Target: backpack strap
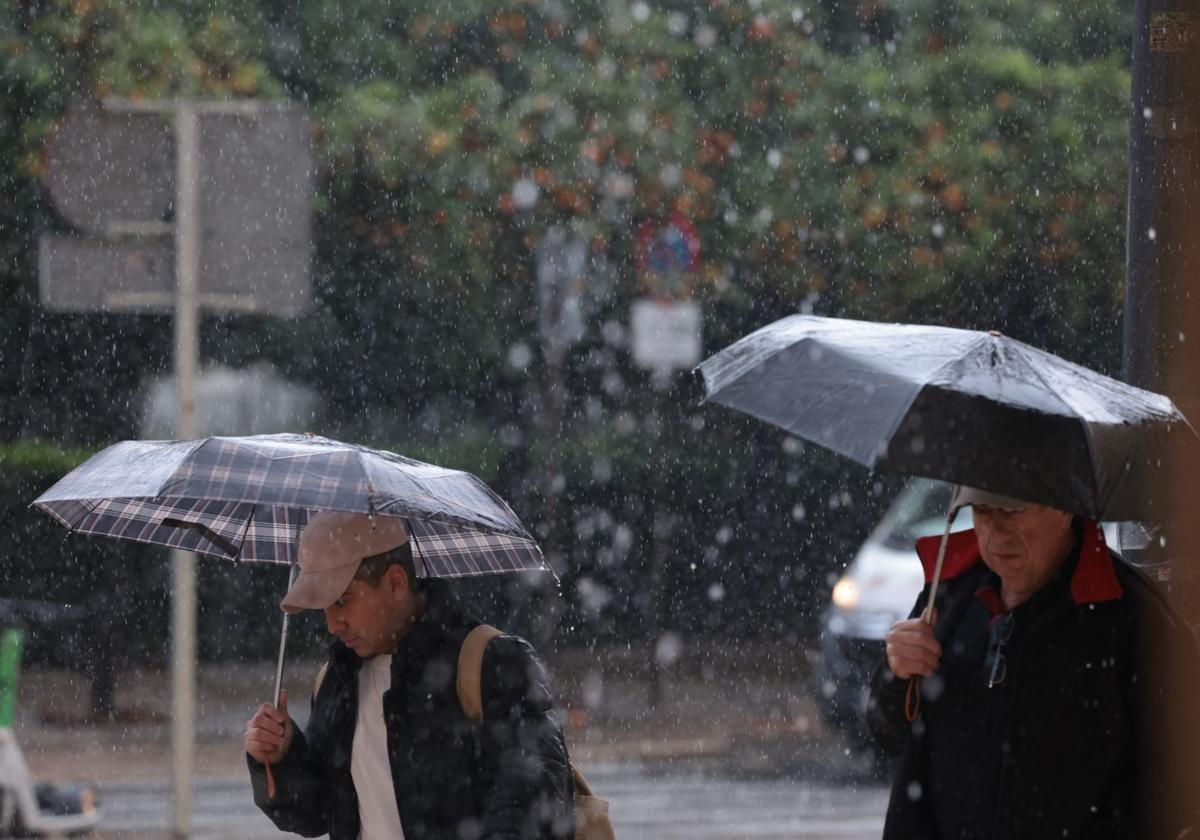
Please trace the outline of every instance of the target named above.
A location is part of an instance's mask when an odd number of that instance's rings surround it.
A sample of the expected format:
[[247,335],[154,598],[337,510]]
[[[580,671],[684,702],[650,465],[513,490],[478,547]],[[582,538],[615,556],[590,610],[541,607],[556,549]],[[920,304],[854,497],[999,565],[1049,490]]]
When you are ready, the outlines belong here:
[[467,719],[476,727],[481,726],[483,722],[483,710],[481,692],[481,676],[483,656],[487,644],[494,638],[504,634],[496,628],[485,624],[480,624],[468,633],[461,647],[457,666],[456,687],[460,706]]
[[329,661],[326,661],[319,670],[315,678],[312,691],[312,699],[315,701],[328,670],[329,666]]

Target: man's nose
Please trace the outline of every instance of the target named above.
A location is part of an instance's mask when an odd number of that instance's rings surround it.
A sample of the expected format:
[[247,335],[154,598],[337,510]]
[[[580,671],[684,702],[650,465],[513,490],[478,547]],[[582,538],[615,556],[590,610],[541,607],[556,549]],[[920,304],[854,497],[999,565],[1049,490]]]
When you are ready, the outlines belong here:
[[327,629],[330,634],[336,634],[338,626],[340,628],[340,619],[336,614],[333,609],[329,608],[324,610],[327,625]]

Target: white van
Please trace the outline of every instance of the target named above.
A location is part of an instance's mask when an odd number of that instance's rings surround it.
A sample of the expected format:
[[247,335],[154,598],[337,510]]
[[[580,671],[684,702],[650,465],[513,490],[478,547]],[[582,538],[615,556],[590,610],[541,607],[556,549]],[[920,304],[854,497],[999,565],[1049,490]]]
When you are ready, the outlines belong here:
[[[849,733],[854,739],[867,738],[864,722],[871,671],[884,656],[884,638],[894,622],[907,618],[924,583],[924,574],[913,544],[920,538],[943,533],[952,489],[951,484],[918,477],[905,486],[834,586],[830,603],[823,616],[819,658],[814,669],[816,698],[826,722]],[[972,528],[971,508],[960,510],[953,528],[954,532]]]

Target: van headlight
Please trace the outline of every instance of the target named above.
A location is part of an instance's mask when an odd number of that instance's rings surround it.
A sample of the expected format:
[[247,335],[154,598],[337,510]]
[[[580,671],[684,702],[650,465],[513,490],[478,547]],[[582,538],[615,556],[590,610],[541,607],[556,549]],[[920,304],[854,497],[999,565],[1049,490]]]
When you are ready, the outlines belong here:
[[843,576],[834,587],[832,593],[832,600],[835,606],[844,610],[851,610],[858,606],[860,597],[859,586],[848,576]]

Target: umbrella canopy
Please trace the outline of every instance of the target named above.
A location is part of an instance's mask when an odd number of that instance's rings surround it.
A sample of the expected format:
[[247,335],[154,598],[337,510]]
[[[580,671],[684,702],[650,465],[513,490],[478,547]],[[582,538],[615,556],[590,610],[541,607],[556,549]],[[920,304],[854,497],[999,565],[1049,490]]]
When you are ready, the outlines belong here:
[[1122,521],[1160,518],[1168,513],[1167,453],[1196,455],[1200,439],[1169,398],[1127,385],[1003,335],[939,327],[886,324],[798,315],[769,324],[703,362],[698,368],[706,382],[707,400],[746,412],[871,467],[946,480],[1036,502],[1099,520]]
[[244,437],[213,437],[189,441],[127,441],[108,447],[72,471],[32,503],[75,532],[170,546],[216,557],[248,562],[295,563],[299,536],[311,511],[328,510],[404,518],[413,542],[417,576],[450,577],[522,570],[547,570],[540,548],[510,508],[480,480],[469,473],[435,466],[387,452],[310,435],[281,434]]

